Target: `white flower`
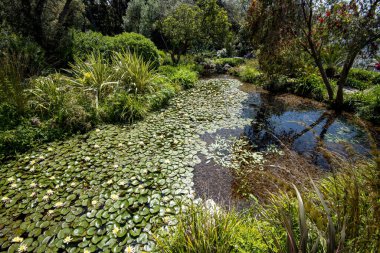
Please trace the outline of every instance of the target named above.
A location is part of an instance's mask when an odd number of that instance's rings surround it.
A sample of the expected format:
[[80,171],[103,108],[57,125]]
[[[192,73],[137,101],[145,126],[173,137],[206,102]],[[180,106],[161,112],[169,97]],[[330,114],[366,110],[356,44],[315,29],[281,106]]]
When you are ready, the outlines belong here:
[[111,199],[115,201],[119,200],[119,198],[118,194],[111,194]]
[[44,195],[42,198],[42,200],[47,201],[49,200],[49,196],[48,195]]
[[111,179],[107,181],[107,184],[112,184],[113,182],[113,180]]
[[47,150],[50,152],[53,151],[53,148],[49,147],[48,148]]
[[83,253],[89,253],[91,252],[87,249],[84,249]]
[[97,132],[98,132],[102,131],[99,129],[94,130]]
[[26,252],[28,248],[27,247],[26,245],[22,244],[21,244],[18,249],[18,252]]
[[30,165],[34,165],[36,162],[37,161],[33,160],[30,162]]
[[57,178],[54,176],[52,176],[48,179],[55,180]]
[[124,144],[120,143],[119,142],[118,147],[122,147],[123,145]]
[[62,202],[56,202],[54,205],[55,208],[59,208],[63,206],[65,204]]
[[34,182],[33,181],[30,185],[31,188],[33,188],[37,187],[37,184]]
[[36,194],[36,192],[32,192],[30,195],[30,197],[34,197]]
[[49,210],[48,212],[48,216],[51,216],[54,212],[54,210]]
[[21,243],[24,239],[22,237],[16,236],[18,237],[14,237],[12,240],[12,242],[17,243]]
[[85,161],[90,161],[91,159],[91,158],[87,156],[85,157],[84,158]]
[[127,253],[135,253],[135,248],[134,248],[130,246],[126,247],[124,252]]
[[70,184],[72,187],[76,186],[76,184],[77,183],[73,182]]
[[95,206],[98,202],[97,200],[93,200],[92,199],[91,204]]
[[14,177],[11,177],[7,179],[8,182],[12,182],[15,181]]
[[16,188],[17,186],[17,184],[16,183],[12,183],[10,187],[12,188]]
[[4,202],[9,202],[10,201],[9,197],[5,196],[4,197],[3,196],[1,200]]
[[94,147],[95,148],[97,149],[101,147],[97,144],[95,144]]
[[116,235],[117,235],[118,232],[120,232],[120,228],[115,226],[112,231],[113,234]]
[[119,165],[118,164],[114,164],[113,166],[115,169],[119,167]]
[[46,194],[50,196],[54,194],[54,191],[50,189],[49,190],[48,189],[46,193],[48,193]]
[[63,242],[66,244],[70,243],[71,242],[73,238],[70,236],[68,236],[64,238]]
[[34,172],[35,171],[35,167],[33,165],[30,169],[30,172]]

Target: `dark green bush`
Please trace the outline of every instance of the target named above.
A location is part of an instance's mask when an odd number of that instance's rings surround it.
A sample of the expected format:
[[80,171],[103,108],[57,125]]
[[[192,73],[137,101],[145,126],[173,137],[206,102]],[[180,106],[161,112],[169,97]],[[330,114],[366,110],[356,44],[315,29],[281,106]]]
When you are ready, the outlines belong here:
[[55,140],[60,139],[68,135],[66,131],[52,126],[50,122],[45,122],[38,126],[33,126],[29,121],[24,121],[19,125],[15,128],[10,130],[0,131],[0,161],[11,158],[17,154],[24,152],[32,148],[47,142]]
[[351,94],[346,96],[345,101],[345,108],[348,110],[354,111],[358,113],[360,117],[361,117],[376,123],[380,123],[380,86],[376,85],[368,90]]
[[73,31],[73,56],[82,59],[86,59],[87,55],[96,52],[100,52],[104,57],[109,58],[114,50],[116,52],[130,51],[139,55],[146,61],[149,61],[153,63],[156,68],[159,64],[159,52],[157,48],[152,41],[142,35],[134,33],[124,33],[114,36],[104,36],[99,33],[91,31],[85,32]]
[[320,101],[324,99],[325,89],[325,87],[322,79],[318,75],[314,74],[310,74],[310,75],[300,78],[296,79],[296,83],[290,88],[290,92],[291,91],[298,95],[315,99]]
[[142,119],[147,115],[149,109],[146,104],[144,100],[139,96],[130,94],[126,92],[119,92],[108,97],[101,108],[101,112],[102,118],[106,121],[110,122],[131,123],[137,120]]
[[193,71],[190,66],[176,66],[178,67],[170,66],[162,66],[159,68],[159,72],[165,76],[172,82],[180,85],[185,89],[189,89],[187,88],[195,87],[194,86],[198,80],[198,76],[197,72]]
[[372,82],[372,81],[375,77],[380,75],[380,74],[377,73],[373,71],[370,71],[362,69],[352,68],[349,73],[349,77],[351,78],[365,82]]
[[349,87],[354,88],[360,90],[364,90],[370,87],[371,86],[371,82],[369,81],[364,81],[350,77],[349,77],[346,82],[346,85]]
[[12,128],[20,124],[21,122],[21,116],[18,112],[16,107],[13,105],[7,103],[3,103],[1,104],[0,105],[0,131]]

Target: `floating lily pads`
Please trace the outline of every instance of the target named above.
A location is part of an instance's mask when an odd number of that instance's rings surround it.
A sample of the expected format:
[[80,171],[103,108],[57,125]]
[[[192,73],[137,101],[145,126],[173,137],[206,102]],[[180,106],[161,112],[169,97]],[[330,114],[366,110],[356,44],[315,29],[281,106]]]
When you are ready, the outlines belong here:
[[154,249],[153,238],[146,232],[166,225],[162,218],[175,215],[180,211],[179,203],[193,198],[192,166],[200,162],[197,153],[208,154],[207,144],[199,138],[204,132],[213,132],[221,128],[233,128],[247,124],[248,120],[240,117],[241,102],[248,96],[237,88],[241,84],[235,80],[216,79],[207,81],[200,81],[197,87],[179,94],[164,111],[152,113],[147,119],[130,126],[121,126],[105,125],[96,130],[85,135],[80,135],[65,141],[54,142],[21,156],[16,160],[0,166],[0,217],[1,251],[17,251],[19,243],[11,242],[15,236],[29,236],[22,239],[29,244],[29,251],[46,252],[66,251],[71,252],[95,251],[117,252],[124,249],[127,245],[135,245],[146,251]]

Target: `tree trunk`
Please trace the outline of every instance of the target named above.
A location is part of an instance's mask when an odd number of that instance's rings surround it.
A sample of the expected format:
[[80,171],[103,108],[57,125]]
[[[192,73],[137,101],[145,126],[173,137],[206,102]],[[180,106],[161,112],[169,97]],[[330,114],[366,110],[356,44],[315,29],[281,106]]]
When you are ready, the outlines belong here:
[[321,75],[329,96],[329,100],[331,103],[334,99],[334,92],[331,86],[330,82],[328,78],[325,70],[323,66],[322,59],[321,61],[320,55],[317,51],[311,37],[310,36],[312,35],[309,34],[307,39],[308,39],[309,46],[311,50],[311,55],[314,60],[315,64],[316,64]]
[[344,64],[343,69],[340,75],[340,77],[337,83],[338,89],[335,101],[335,108],[338,110],[342,110],[342,108],[344,100],[343,93],[343,89],[346,83],[348,76],[349,72],[352,67],[356,57],[359,52],[360,51],[354,51],[353,53],[348,55]]

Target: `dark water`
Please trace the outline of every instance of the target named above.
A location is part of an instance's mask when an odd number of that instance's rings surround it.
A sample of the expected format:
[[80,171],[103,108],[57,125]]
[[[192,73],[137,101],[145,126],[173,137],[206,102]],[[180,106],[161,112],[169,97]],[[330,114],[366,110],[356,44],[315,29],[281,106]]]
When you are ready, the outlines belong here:
[[[266,150],[270,144],[295,151],[323,170],[329,171],[331,166],[321,150],[326,150],[345,160],[352,160],[370,157],[371,148],[368,133],[368,129],[356,123],[352,115],[338,115],[332,111],[328,111],[319,105],[312,106],[314,102],[291,95],[289,100],[279,99],[279,96],[269,94],[260,90],[244,87],[241,89],[249,93],[248,98],[243,102],[242,117],[252,119],[251,124],[234,129],[221,129],[212,134],[207,133],[200,137],[209,144],[213,143],[217,135],[225,138],[246,136],[256,151]],[[230,170],[219,165],[212,161],[208,161],[202,157],[202,163],[196,166],[194,173],[195,190],[198,196],[205,198],[211,198],[215,201],[225,206],[246,206],[246,201],[236,197],[234,190],[234,178]],[[372,134],[377,134],[373,130]]]
[[284,146],[301,154],[309,159],[314,163],[324,169],[330,169],[330,165],[320,150],[326,150],[344,159],[356,157],[369,157],[371,151],[368,133],[363,127],[357,124],[347,115],[339,115],[334,112],[305,105],[299,105],[286,104],[273,95],[265,94],[251,93],[245,104],[242,115],[253,119],[252,124],[244,128],[244,135],[248,137],[253,145],[259,150],[264,150],[270,145]]

